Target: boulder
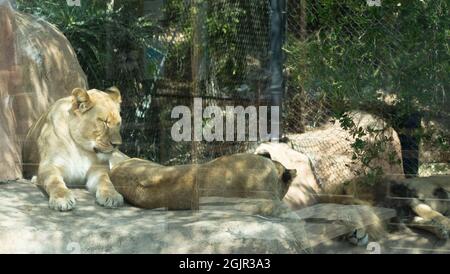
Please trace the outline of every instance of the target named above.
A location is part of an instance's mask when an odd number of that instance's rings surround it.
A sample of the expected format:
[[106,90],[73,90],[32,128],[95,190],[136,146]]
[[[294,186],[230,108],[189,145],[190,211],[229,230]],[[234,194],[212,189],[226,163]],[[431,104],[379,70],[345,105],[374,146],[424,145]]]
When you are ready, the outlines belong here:
[[395,216],[395,211],[390,209],[332,204],[319,204],[294,212],[287,212],[277,218],[247,213],[248,209],[259,204],[259,199],[213,197],[201,197],[198,210],[172,211],[160,208],[150,210],[127,206],[109,210],[96,204],[94,196],[84,189],[73,189],[77,202],[77,207],[71,212],[58,212],[48,208],[48,199],[44,193],[30,181],[19,180],[12,183],[0,183],[0,249],[0,253],[117,253],[212,254],[256,254],[313,253],[316,246],[340,236],[346,235],[355,229],[373,225],[375,219],[387,220]]
[[[356,139],[352,133],[342,128],[337,121],[317,129],[301,134],[294,134],[288,135],[289,143],[263,143],[256,149],[255,153],[269,152],[273,160],[278,161],[288,168],[293,168],[297,169],[297,175],[284,199],[289,206],[295,209],[304,207],[315,203],[315,194],[338,194],[344,183],[358,180],[363,175],[367,173],[368,168],[362,165],[360,159],[353,159],[353,150],[352,145]],[[384,121],[370,114],[362,112],[354,112],[349,114],[356,127],[365,129],[370,128],[377,132],[361,137],[369,146],[374,145],[379,141],[388,140],[384,144],[384,151],[371,161],[371,166],[382,168],[384,179],[399,180],[404,178],[401,160],[402,158],[400,141],[396,132],[393,128],[387,127]],[[395,155],[395,159],[390,158]]]
[[21,166],[21,144],[29,129],[39,116],[55,101],[70,94],[71,90],[77,87],[87,88],[87,82],[86,77],[77,60],[76,55],[68,40],[56,27],[45,21],[13,10],[7,2],[1,1],[0,7],[0,139],[0,179],[7,180],[22,177]]
[[146,210],[128,206],[115,209],[107,209],[96,204],[95,197],[86,190],[74,189],[74,194],[77,199],[77,207],[72,211],[63,213],[52,210],[48,207],[48,198],[31,182],[23,180],[12,183],[0,183],[0,245],[0,253],[200,253],[300,253],[304,251],[299,243],[297,234],[291,228],[302,229],[300,221],[286,222],[275,221],[223,206],[217,201],[201,201],[199,211],[170,211],[162,209]]

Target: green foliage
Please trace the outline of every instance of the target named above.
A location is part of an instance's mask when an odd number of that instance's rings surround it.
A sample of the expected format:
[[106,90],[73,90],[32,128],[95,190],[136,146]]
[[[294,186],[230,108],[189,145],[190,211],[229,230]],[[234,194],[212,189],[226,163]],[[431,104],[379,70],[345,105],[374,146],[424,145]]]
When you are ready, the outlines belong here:
[[51,0],[44,0],[32,1],[18,0],[18,9],[44,19],[58,27],[66,36],[76,51],[79,61],[87,75],[90,86],[97,88],[105,88],[113,82],[120,82],[123,90],[142,81],[144,76],[141,65],[139,67],[140,49],[148,47],[156,30],[149,18],[136,16],[134,10],[126,5],[117,6],[108,8],[107,1],[82,1],[81,7],[67,5],[65,1]]
[[[193,5],[186,5],[185,0],[167,0],[164,9],[165,15],[164,26],[171,29],[176,29],[182,38],[172,45],[166,65],[167,78],[174,79],[178,81],[188,80],[191,75],[191,56],[194,43],[201,49],[202,54],[201,58],[205,58],[206,75],[202,75],[203,79],[208,81],[213,77],[224,94],[228,90],[233,90],[243,84],[252,68],[252,61],[264,59],[267,53],[268,39],[268,26],[269,22],[267,5],[259,1],[222,0],[208,1],[192,1]],[[195,32],[198,37],[193,37]]]
[[[349,113],[345,113],[339,116],[339,123],[341,128],[349,132],[354,139],[354,142],[350,145],[353,150],[352,159],[353,164],[361,164],[363,168],[356,175],[363,178],[362,182],[370,185],[377,182],[378,178],[384,174],[383,169],[377,164],[377,160],[387,160],[390,165],[400,165],[401,161],[394,150],[388,150],[393,147],[388,145],[394,142],[393,137],[387,137],[385,133],[389,132],[389,128],[387,124],[382,128],[374,128],[370,126],[366,127],[357,126]],[[388,159],[383,159],[387,155]]]
[[208,40],[208,51],[212,59],[216,61],[218,75],[223,74],[229,75],[228,80],[232,82],[236,82],[235,77],[238,73],[242,73],[245,69],[245,58],[242,58],[241,52],[242,48],[238,39],[240,28],[240,19],[246,15],[246,11],[240,5],[228,3],[228,1],[219,1],[210,8],[206,21]]
[[183,0],[166,0],[163,8],[164,18],[161,23],[161,27],[166,29],[171,33],[176,33],[177,36],[174,41],[170,46],[164,69],[164,77],[174,82],[185,82],[191,78],[191,63],[192,41],[192,22],[190,18],[190,12],[189,7]]
[[[67,5],[66,1],[56,0],[18,0],[18,9],[43,19],[53,24],[62,31],[71,43],[76,53],[81,66],[86,74],[90,88],[104,89],[113,85],[118,86],[123,95],[122,117],[125,121],[140,122],[135,112],[140,109],[148,91],[145,87],[145,80],[153,76],[155,69],[144,65],[144,50],[152,46],[154,35],[161,31],[152,23],[151,18],[144,16],[138,16],[137,4],[132,1],[106,1],[102,0],[86,1],[81,1],[81,7]],[[125,129],[124,142],[133,142],[140,137],[140,143],[151,144],[151,140],[144,139],[139,129]],[[127,147],[123,147],[124,151],[128,153]],[[116,2],[114,6],[110,6],[112,2]],[[135,150],[130,153],[135,156]]]
[[407,116],[418,109],[431,111],[445,108],[448,104],[445,94],[450,82],[449,69],[450,60],[448,44],[449,25],[448,2],[440,0],[426,1],[413,0],[401,1],[383,1],[382,7],[370,7],[363,1],[356,0],[344,1],[331,1],[313,1],[307,10],[309,38],[303,41],[289,35],[286,49],[289,51],[287,63],[293,70],[295,85],[311,94],[313,98],[325,95],[336,117],[346,110],[367,107],[377,101],[377,91],[382,90],[396,94],[398,99],[398,116]]
[[[449,31],[448,0],[382,0],[382,7],[369,7],[364,0],[315,0],[311,1],[297,1],[306,3],[306,35],[300,39],[296,29],[288,31],[284,48],[287,57],[285,64],[290,79],[288,84],[289,92],[294,94],[292,100],[287,101],[284,116],[290,124],[286,130],[305,130],[290,121],[305,122],[300,119],[299,106],[306,105],[313,117],[312,126],[323,116],[332,115],[341,121],[341,125],[355,134],[356,141],[353,145],[356,158],[369,166],[379,150],[383,150],[382,146],[368,147],[363,138],[367,134],[374,134],[368,129],[355,128],[345,115],[348,110],[363,109],[380,116],[397,129],[401,129],[406,119],[414,113],[435,113],[448,112],[448,99],[446,95],[450,81],[450,57],[448,43]],[[69,7],[63,0],[17,0],[19,9],[45,19],[54,24],[65,34],[74,47],[91,87],[102,88],[115,84],[125,93],[123,115],[126,120],[139,123],[148,122],[136,117],[136,112],[150,91],[145,81],[157,73],[159,65],[143,63],[144,50],[151,47],[156,35],[170,43],[164,67],[164,76],[174,88],[190,89],[192,82],[192,54],[194,46],[200,46],[204,54],[206,76],[203,80],[213,82],[222,95],[241,96],[235,92],[242,83],[250,87],[243,92],[252,94],[258,87],[248,80],[253,76],[261,87],[265,81],[268,55],[270,14],[267,1],[217,0],[205,1],[166,0],[164,7],[164,18],[156,27],[148,17],[137,15],[135,1],[116,1],[116,6],[108,8],[110,1],[102,0],[82,1],[82,7]],[[131,141],[139,139],[144,144],[155,144],[155,140],[147,129],[127,131],[126,137]],[[150,108],[148,115],[156,117],[167,114],[170,103],[164,102],[165,106]],[[379,91],[396,95],[394,104],[388,106],[379,99]],[[449,140],[444,136],[432,139],[448,150]],[[432,133],[420,131],[414,132],[421,138],[431,138]],[[155,118],[151,125],[161,122],[162,127],[164,123]],[[288,9],[288,17],[296,11]],[[145,151],[140,154],[148,156],[150,152]]]
[[[362,109],[383,118],[401,134],[416,134],[417,141],[426,136],[419,131],[403,130],[406,122],[412,115],[435,115],[445,113],[449,114],[449,102],[446,96],[450,81],[450,54],[448,44],[450,20],[448,0],[410,0],[382,1],[381,7],[369,7],[365,1],[357,0],[342,1],[336,0],[308,1],[306,8],[306,37],[300,39],[296,32],[289,32],[285,49],[287,56],[286,64],[290,77],[289,88],[303,94],[303,112],[311,112],[313,117],[317,117],[316,113],[324,103],[328,111],[323,116],[331,115],[340,120],[342,127],[354,134],[356,140],[353,144],[354,159],[366,166],[371,166],[372,160],[385,150],[381,141],[370,145],[365,142],[363,137],[374,133],[369,130],[357,128],[345,113],[348,111]],[[394,101],[388,105],[380,99],[380,92],[393,95]],[[289,106],[285,115],[289,117],[298,115],[297,106]],[[448,136],[442,135],[435,140],[443,145],[448,144]],[[371,167],[375,175],[381,172],[375,167]],[[311,125],[316,121],[305,121]]]
[[205,23],[206,27],[206,41],[204,41],[204,47],[210,60],[211,67],[220,87],[230,87],[234,88],[244,83],[245,78],[252,69],[252,60],[265,61],[263,55],[267,53],[268,31],[269,19],[267,7],[264,2],[256,1],[224,0],[217,0],[215,1],[208,1]]

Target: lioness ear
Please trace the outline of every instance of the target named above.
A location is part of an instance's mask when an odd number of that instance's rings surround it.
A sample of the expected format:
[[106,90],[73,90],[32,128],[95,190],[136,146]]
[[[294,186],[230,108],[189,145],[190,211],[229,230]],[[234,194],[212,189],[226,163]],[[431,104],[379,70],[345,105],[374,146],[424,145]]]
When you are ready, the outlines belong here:
[[281,178],[284,173],[286,170],[286,169],[280,162],[272,160],[272,161],[274,164],[276,168],[277,172],[279,178]]
[[290,184],[297,175],[297,171],[294,169],[289,169],[285,168],[282,164],[276,161],[273,161],[277,169],[278,176],[281,180],[282,182],[286,184]]
[[72,102],[72,107],[74,111],[78,110],[79,112],[83,113],[92,108],[93,104],[86,90],[82,88],[75,88],[72,92],[72,97],[73,95]]
[[291,183],[293,180],[297,175],[297,171],[294,169],[286,169],[286,170],[283,174],[282,178],[283,182],[287,183]]
[[117,87],[113,86],[109,88],[104,92],[106,92],[110,95],[112,99],[118,103],[121,103],[121,95],[120,91]]

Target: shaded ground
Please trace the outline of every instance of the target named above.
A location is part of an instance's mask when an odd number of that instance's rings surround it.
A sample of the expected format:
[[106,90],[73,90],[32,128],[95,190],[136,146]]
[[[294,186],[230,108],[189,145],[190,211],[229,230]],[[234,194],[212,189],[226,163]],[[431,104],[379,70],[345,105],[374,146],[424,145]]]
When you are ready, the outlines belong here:
[[388,234],[386,238],[378,242],[362,247],[356,247],[343,240],[331,240],[314,248],[313,253],[331,254],[356,254],[360,253],[365,254],[450,254],[450,241],[439,240],[429,233],[418,230],[412,230],[408,228],[403,228],[403,229]]
[[281,224],[270,222],[264,219],[237,212],[227,211],[212,208],[201,210],[197,212],[187,211],[145,210],[129,206],[116,209],[106,209],[95,204],[93,195],[82,189],[73,190],[78,202],[75,210],[63,213],[49,210],[46,196],[35,186],[26,181],[0,184],[0,253],[165,253],[296,253],[301,252],[296,245],[295,239],[289,229]]
[[[105,209],[95,204],[93,196],[81,189],[75,190],[78,205],[74,211],[63,213],[53,211],[48,208],[47,198],[38,188],[27,181],[17,181],[0,184],[0,253],[372,253],[378,253],[376,243],[373,251],[368,251],[366,247],[356,247],[343,240],[328,240],[318,246],[307,248],[303,245],[305,239],[315,238],[316,231],[309,231],[299,219],[280,220],[254,215],[216,203],[203,203],[197,212],[187,211],[144,210],[129,206],[117,209]],[[450,244],[437,241],[432,235],[406,229],[389,234],[387,238],[379,242],[380,253],[450,253]]]

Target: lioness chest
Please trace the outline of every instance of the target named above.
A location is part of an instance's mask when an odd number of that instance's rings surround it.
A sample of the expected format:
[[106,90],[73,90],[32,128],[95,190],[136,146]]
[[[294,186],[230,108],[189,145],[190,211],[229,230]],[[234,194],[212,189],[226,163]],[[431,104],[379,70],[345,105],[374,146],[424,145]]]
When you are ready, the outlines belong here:
[[72,154],[67,154],[71,156],[56,156],[53,160],[54,163],[61,168],[63,172],[63,176],[64,180],[68,186],[75,187],[81,187],[86,185],[88,173],[92,166],[98,164],[90,156],[77,153]]

